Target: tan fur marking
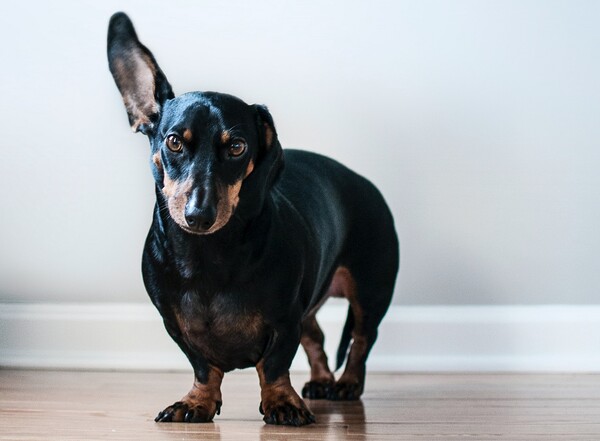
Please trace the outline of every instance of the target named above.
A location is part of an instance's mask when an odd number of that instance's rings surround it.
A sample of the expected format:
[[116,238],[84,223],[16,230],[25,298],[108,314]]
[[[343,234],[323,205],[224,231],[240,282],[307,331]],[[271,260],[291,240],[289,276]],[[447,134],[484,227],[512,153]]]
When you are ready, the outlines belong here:
[[157,168],[161,171],[163,170],[161,158],[160,153],[159,151],[152,156],[152,161]]
[[254,161],[250,160],[246,169],[246,170],[245,174],[244,179],[248,177],[252,172],[254,169]]
[[349,301],[356,296],[356,284],[353,277],[348,268],[341,266],[336,269],[327,293],[328,296],[337,297],[346,297]]
[[306,337],[302,337],[301,343],[307,355],[311,371],[310,380],[318,382],[334,382],[334,377],[327,365],[327,359],[322,347]]
[[222,144],[227,144],[231,139],[231,135],[229,131],[222,131],[220,139]]
[[272,146],[274,135],[273,129],[271,127],[268,123],[263,123],[263,125],[265,132],[265,143],[268,150]]
[[264,413],[268,414],[271,409],[276,406],[280,406],[289,403],[298,408],[308,410],[306,405],[293,388],[290,381],[289,373],[284,374],[271,383],[267,383],[264,371],[264,361],[262,360],[257,363],[256,367],[259,377],[259,381],[261,389],[262,408]]
[[242,335],[252,339],[257,336],[262,332],[264,325],[264,320],[262,315],[257,312],[251,312],[243,314],[228,314],[222,313],[212,316],[209,321],[204,319],[197,319],[200,314],[196,311],[195,316],[190,316],[190,312],[184,313],[179,311],[175,313],[177,322],[182,333],[194,347],[198,344],[196,341],[197,337],[205,336],[209,333],[219,336],[226,335],[224,336]]
[[222,401],[220,388],[224,374],[223,371],[211,365],[208,375],[208,380],[206,384],[202,384],[196,378],[193,387],[191,391],[183,398],[190,397],[196,399],[209,398],[215,401]]
[[185,129],[183,132],[183,139],[185,143],[191,143],[192,139],[192,133],[190,129]]
[[206,304],[195,299],[193,295],[186,294],[182,297],[181,304],[174,310],[175,318],[183,340],[192,348],[202,354],[205,359],[217,366],[221,366],[230,357],[232,352],[244,349],[251,349],[254,362],[259,360],[263,344],[264,330],[265,323],[262,314],[254,310],[248,310],[244,308],[227,310],[224,306],[226,301],[216,301]]
[[367,351],[367,340],[364,334],[364,313],[357,297],[357,288],[356,283],[349,269],[340,265],[334,274],[328,293],[329,295],[339,297],[344,297],[348,299],[354,318],[354,327],[352,331],[352,342],[348,356],[345,370],[337,383],[354,383],[361,384],[361,394],[365,373],[365,355]]
[[[335,271],[324,299],[311,310],[312,317],[324,302],[327,297],[344,297],[349,301],[354,317],[354,327],[352,333],[353,340],[345,370],[339,381],[354,382],[360,382],[364,375],[364,356],[366,352],[367,343],[363,333],[363,312],[357,297],[357,285],[348,267],[340,266]],[[301,340],[301,343],[307,354],[311,368],[311,381],[328,381],[330,372],[327,363],[327,359],[322,347],[314,337],[310,335],[310,331],[315,332],[314,326],[319,326],[309,322],[310,316],[306,320],[306,327]]]
[[227,187],[227,199],[228,205],[232,206],[231,211],[232,211],[236,208],[239,201],[239,193],[241,189],[242,183],[241,179],[232,185]]
[[[187,203],[193,186],[193,182],[191,178],[181,182],[172,180],[165,172],[163,194],[167,197],[169,212],[175,222],[187,231],[194,232],[188,228],[187,222],[185,218],[185,208]],[[236,208],[239,202],[239,194],[242,184],[242,180],[240,180],[229,186],[222,186],[218,188],[217,216],[215,222],[211,228],[205,232],[198,234],[210,234],[222,228],[228,223]]]
[[357,290],[356,283],[349,269],[345,267],[341,266],[337,268],[328,292],[333,296],[338,297],[345,297],[349,302],[353,312],[355,325],[352,333],[354,340],[363,335],[363,312],[357,297]]
[[323,339],[323,334],[318,324],[314,315],[305,319],[303,323],[303,333],[301,339],[301,344],[307,355],[311,371],[311,381],[322,382],[334,382],[334,377],[328,366],[328,361],[322,345]]
[[193,184],[192,178],[181,182],[172,180],[165,172],[164,179],[164,186],[162,190],[163,194],[167,197],[167,203],[170,214],[174,221],[178,223],[180,226],[187,227],[187,223],[185,219],[185,209]]
[[236,332],[251,337],[256,337],[261,333],[265,325],[265,322],[262,315],[258,313],[249,313],[246,315],[236,317],[235,323],[232,323],[230,317],[225,317],[221,324],[223,333]]
[[191,407],[204,407],[210,415],[214,416],[221,404],[222,400],[222,395],[220,389],[224,374],[223,371],[213,366],[210,366],[207,384],[202,384],[196,378],[192,388],[187,395],[180,399]]

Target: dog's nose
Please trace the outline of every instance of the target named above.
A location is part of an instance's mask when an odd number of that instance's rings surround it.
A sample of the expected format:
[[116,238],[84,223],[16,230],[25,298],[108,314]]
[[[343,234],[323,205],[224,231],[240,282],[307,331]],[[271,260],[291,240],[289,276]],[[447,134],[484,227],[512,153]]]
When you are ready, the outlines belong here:
[[194,207],[186,207],[185,214],[185,218],[188,225],[191,228],[199,230],[208,230],[215,223],[216,217],[216,212],[212,206],[207,206],[202,208]]
[[201,232],[209,230],[215,224],[217,214],[216,209],[217,203],[216,203],[214,191],[211,191],[211,187],[206,185],[207,186],[198,186],[192,190],[186,205],[184,213],[185,219],[189,227],[196,231]]

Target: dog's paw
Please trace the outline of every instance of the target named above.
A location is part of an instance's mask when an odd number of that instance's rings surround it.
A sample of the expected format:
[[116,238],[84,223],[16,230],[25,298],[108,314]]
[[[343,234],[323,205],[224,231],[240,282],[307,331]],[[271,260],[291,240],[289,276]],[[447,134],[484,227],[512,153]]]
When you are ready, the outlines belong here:
[[221,402],[216,402],[214,406],[208,406],[203,403],[192,403],[180,401],[168,407],[159,413],[155,419],[155,422],[179,422],[198,423],[211,422],[215,414],[219,414],[220,412]]
[[323,399],[328,398],[330,391],[334,387],[335,383],[331,381],[310,381],[305,384],[302,390],[302,397],[309,399]]
[[333,387],[329,389],[327,399],[335,401],[347,401],[358,400],[362,394],[363,390],[363,384],[359,382],[354,382],[338,381]]
[[269,424],[284,425],[300,426],[315,423],[315,417],[304,403],[300,399],[300,406],[287,401],[281,400],[281,401],[267,405],[260,404],[259,409],[260,413],[264,415],[263,419],[265,423]]

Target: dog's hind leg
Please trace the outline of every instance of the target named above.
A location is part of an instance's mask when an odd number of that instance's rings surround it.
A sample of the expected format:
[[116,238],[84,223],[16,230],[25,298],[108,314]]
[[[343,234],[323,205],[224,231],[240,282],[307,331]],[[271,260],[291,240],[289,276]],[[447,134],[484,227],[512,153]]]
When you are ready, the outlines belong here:
[[374,329],[374,334],[369,335],[365,330],[364,321],[364,314],[359,305],[355,302],[351,301],[350,307],[354,318],[354,326],[351,332],[352,341],[348,355],[345,369],[342,375],[335,384],[329,391],[327,398],[331,400],[357,400],[363,394],[366,372],[366,362],[368,354],[376,339],[377,329]]
[[302,397],[310,399],[322,399],[327,397],[335,382],[333,374],[329,368],[327,357],[323,348],[324,340],[324,336],[314,314],[303,320],[303,330],[301,340],[301,344],[306,352],[311,370],[311,374],[310,381],[305,384],[302,390]]
[[347,357],[345,370],[334,386],[329,390],[327,398],[331,400],[357,400],[363,393],[366,374],[366,360],[377,338],[377,329],[387,310],[393,290],[393,278],[387,276],[386,279],[391,279],[391,283],[377,283],[383,280],[378,275],[370,274],[371,270],[365,270],[365,265],[353,270],[346,267],[339,267],[334,276],[332,283],[332,289],[337,289],[341,295],[348,299],[350,308],[340,347],[338,353],[337,368],[342,366],[351,337],[352,341]]

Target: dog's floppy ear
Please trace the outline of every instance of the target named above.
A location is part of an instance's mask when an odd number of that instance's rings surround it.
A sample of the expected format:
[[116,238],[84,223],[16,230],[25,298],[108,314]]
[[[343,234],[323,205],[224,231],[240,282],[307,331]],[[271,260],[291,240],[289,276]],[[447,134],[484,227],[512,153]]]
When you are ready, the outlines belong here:
[[118,88],[122,95],[132,129],[147,134],[151,133],[159,116],[160,109],[166,100],[174,97],[172,89],[165,76],[157,64],[151,52],[139,41],[131,21],[126,14],[119,12],[112,16],[109,23],[107,48],[109,67]]
[[275,180],[283,167],[284,162],[283,157],[283,151],[278,139],[274,124],[273,119],[266,106],[262,105],[254,105],[256,112],[257,128],[259,136],[259,151],[257,157],[257,167],[264,176],[265,190],[269,188]]

